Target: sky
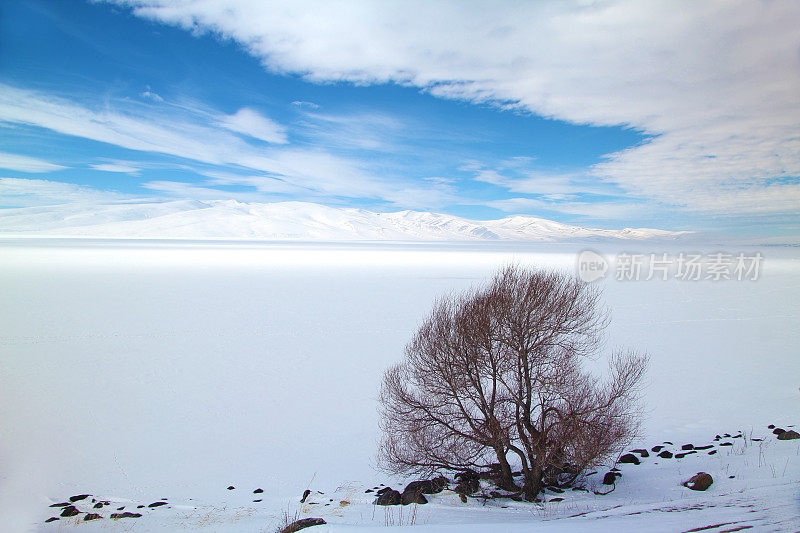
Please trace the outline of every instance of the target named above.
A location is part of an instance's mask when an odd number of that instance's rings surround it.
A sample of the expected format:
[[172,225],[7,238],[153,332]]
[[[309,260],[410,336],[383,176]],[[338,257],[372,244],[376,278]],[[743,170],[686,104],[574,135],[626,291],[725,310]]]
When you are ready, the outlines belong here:
[[788,1],[693,1],[467,2],[195,0],[25,1],[0,0],[0,209],[76,203],[87,206],[186,199],[252,202],[303,201],[382,212],[412,209],[490,220],[520,213],[593,228],[648,227],[768,236],[800,235],[800,4]]

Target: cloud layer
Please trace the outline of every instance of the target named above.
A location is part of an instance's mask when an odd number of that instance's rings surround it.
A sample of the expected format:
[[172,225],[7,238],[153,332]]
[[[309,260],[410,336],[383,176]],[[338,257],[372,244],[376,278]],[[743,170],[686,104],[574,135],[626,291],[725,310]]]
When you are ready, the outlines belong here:
[[[800,205],[800,68],[800,4],[789,1],[676,2],[672,1],[624,2],[620,1],[507,3],[421,2],[264,2],[260,0],[199,1],[117,0],[138,15],[197,32],[211,32],[236,41],[273,71],[298,73],[315,82],[346,81],[362,84],[394,82],[416,86],[442,97],[492,103],[579,124],[624,125],[651,134],[649,142],[614,154],[588,172],[597,179],[615,184],[630,194],[660,203],[708,213],[795,213]],[[521,186],[510,184],[509,191],[521,190]]]

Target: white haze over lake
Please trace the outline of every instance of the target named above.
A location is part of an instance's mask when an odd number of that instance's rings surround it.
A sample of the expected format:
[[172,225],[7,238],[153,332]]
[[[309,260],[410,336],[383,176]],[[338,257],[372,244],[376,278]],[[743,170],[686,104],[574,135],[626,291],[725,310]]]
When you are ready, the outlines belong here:
[[[60,498],[83,491],[144,500],[164,497],[212,499],[227,485],[264,488],[267,499],[296,496],[309,485],[334,488],[344,482],[386,482],[388,478],[374,470],[378,420],[376,399],[382,371],[402,357],[404,347],[437,296],[485,281],[497,267],[513,262],[574,270],[579,245],[468,244],[354,245],[65,241],[10,239],[0,243],[0,500],[23,520],[42,521],[47,497]],[[630,346],[650,352],[652,360],[645,392],[648,412],[644,433],[655,439],[708,438],[718,433],[791,420],[800,412],[800,312],[800,254],[796,248],[745,249],[765,255],[761,279],[753,282],[603,281],[605,300],[613,312],[607,347]],[[674,252],[661,244],[636,244],[644,252]]]

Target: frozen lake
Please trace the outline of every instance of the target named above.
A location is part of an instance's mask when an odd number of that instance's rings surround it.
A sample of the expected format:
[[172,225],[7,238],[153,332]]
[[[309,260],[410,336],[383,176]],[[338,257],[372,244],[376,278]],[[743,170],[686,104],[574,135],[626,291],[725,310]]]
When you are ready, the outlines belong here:
[[[377,436],[376,394],[383,369],[402,358],[403,347],[438,295],[482,282],[497,268],[511,261],[574,270],[580,245],[352,244],[348,245],[63,241],[13,239],[0,242],[0,491],[0,501],[17,501],[16,512],[24,513],[27,506],[38,520],[44,497],[86,491],[135,498],[215,498],[226,485],[259,486],[272,499],[296,495],[309,485],[334,487],[346,481],[372,482],[387,481],[372,465]],[[650,352],[652,359],[645,392],[648,410],[645,431],[654,438],[702,437],[786,420],[800,412],[800,251],[788,248],[765,248],[761,277],[756,281],[601,281],[613,316],[607,347],[628,345]],[[642,252],[675,252],[659,244],[638,244]],[[600,247],[610,255],[621,250]]]

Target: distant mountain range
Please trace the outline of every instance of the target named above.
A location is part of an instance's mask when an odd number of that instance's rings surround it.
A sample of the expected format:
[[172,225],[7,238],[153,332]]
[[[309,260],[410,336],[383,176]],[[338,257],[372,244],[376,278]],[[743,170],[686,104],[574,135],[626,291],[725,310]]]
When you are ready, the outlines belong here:
[[495,220],[474,220],[446,214],[411,211],[380,213],[354,208],[338,208],[303,202],[242,203],[231,200],[207,201],[177,200],[173,201],[129,204],[121,203],[96,206],[65,205],[8,209],[0,209],[0,235],[123,238],[179,239],[204,240],[208,239],[255,240],[340,241],[517,241],[543,242],[618,239],[631,240],[673,240],[690,233],[641,228],[627,228],[619,230],[596,229],[564,224],[536,217],[517,215]]

